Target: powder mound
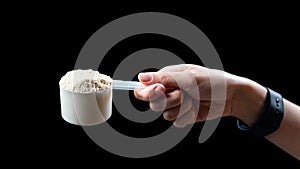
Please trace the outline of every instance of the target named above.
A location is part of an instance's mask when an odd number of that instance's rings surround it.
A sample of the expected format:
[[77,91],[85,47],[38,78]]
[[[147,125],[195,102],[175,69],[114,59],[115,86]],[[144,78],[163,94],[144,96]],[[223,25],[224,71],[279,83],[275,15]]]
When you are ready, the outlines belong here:
[[67,72],[61,79],[59,83],[60,87],[64,89],[65,90],[75,93],[81,93],[83,94],[96,92],[100,91],[105,90],[111,87],[112,83],[112,79],[108,76],[103,74],[101,74],[97,71],[94,71],[90,69],[85,70],[79,69]]

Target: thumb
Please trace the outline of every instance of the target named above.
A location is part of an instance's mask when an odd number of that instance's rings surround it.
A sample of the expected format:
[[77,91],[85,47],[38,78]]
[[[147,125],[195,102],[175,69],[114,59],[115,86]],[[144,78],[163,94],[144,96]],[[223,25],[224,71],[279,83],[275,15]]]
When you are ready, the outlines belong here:
[[154,72],[140,73],[138,77],[140,81],[141,82],[146,85],[149,85],[157,83],[163,84],[166,87],[178,87],[176,80],[172,77],[177,76],[173,74],[178,74],[173,72],[160,71],[158,72]]
[[140,73],[139,76],[139,80],[144,84],[148,86],[154,84],[159,83],[163,85],[166,88],[170,89],[175,88],[179,88],[186,91],[187,92],[192,96],[199,93],[198,91],[196,78],[194,77],[192,72],[188,70],[181,71],[177,72],[169,72],[165,71],[161,70],[163,71],[154,72]]

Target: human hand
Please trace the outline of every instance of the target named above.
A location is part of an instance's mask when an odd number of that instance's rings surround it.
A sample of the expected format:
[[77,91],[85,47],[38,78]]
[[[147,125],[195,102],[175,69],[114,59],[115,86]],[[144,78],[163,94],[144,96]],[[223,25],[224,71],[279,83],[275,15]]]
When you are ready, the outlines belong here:
[[168,66],[156,72],[140,73],[139,80],[148,87],[144,89],[137,89],[134,91],[135,97],[141,100],[148,101],[152,110],[157,111],[162,111],[164,119],[174,122],[175,127],[184,127],[189,124],[199,121],[210,120],[222,116],[234,116],[243,120],[249,125],[254,124],[259,117],[259,114],[263,108],[263,105],[266,93],[264,87],[248,79],[233,75],[223,71],[211,69],[196,65],[186,64]]
[[[189,65],[183,64],[181,65],[168,66],[156,72],[141,73],[139,76],[139,80],[148,87],[144,89],[137,89],[133,92],[138,99],[150,102],[150,108],[155,111],[163,111],[163,116],[166,120],[173,121],[175,126],[180,127],[184,127],[189,124],[199,121],[203,121],[207,119],[212,119],[221,116],[221,115],[226,116],[231,114],[232,92],[226,93],[226,83],[225,72],[217,70],[205,68],[205,67],[194,65]],[[212,87],[215,87],[219,93],[218,96],[213,98],[213,104],[212,101]],[[224,112],[221,107],[224,106]]]

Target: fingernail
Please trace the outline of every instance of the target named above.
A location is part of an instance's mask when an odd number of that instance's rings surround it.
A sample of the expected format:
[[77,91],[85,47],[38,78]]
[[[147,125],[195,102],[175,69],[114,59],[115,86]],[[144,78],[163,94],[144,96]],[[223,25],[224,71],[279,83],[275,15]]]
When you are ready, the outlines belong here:
[[152,74],[146,73],[140,73],[139,76],[139,80],[143,82],[151,82],[152,80]]

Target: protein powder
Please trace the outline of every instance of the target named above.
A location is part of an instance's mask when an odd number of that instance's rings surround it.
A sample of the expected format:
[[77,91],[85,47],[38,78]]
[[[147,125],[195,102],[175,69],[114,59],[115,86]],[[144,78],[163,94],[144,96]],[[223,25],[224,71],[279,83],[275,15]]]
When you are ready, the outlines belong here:
[[86,70],[77,69],[79,70],[75,70],[67,72],[61,79],[59,83],[60,87],[67,91],[69,91],[75,93],[80,93],[84,94],[85,93],[90,93],[105,90],[111,87],[112,83],[112,79],[108,76],[103,74],[101,74],[97,71],[94,71],[90,69]]

